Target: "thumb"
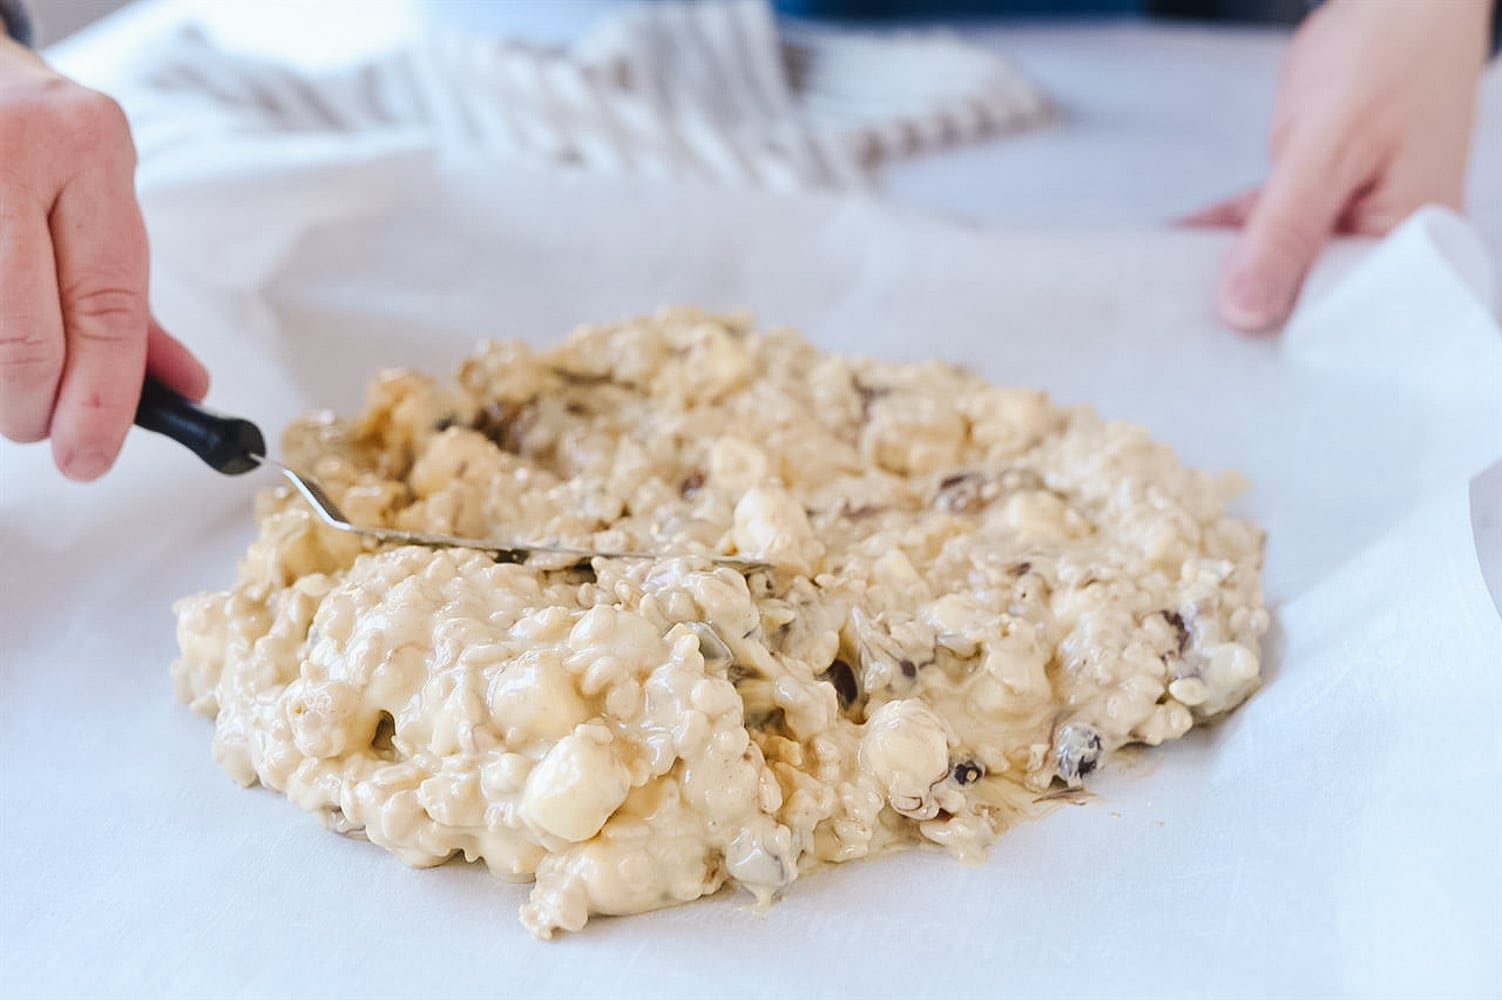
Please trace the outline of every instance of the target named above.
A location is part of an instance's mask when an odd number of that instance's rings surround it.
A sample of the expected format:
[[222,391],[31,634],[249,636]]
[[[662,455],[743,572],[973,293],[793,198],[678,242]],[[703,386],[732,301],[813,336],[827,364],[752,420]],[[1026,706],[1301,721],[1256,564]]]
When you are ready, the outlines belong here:
[[1336,169],[1334,153],[1318,144],[1293,145],[1275,163],[1267,185],[1251,209],[1243,232],[1228,260],[1219,292],[1219,307],[1222,318],[1233,327],[1248,331],[1265,330],[1283,323],[1291,310],[1304,276],[1330,234],[1353,186],[1343,179],[1346,172]]
[[208,371],[183,343],[165,331],[153,317],[148,325],[147,366],[148,371],[194,401],[201,401],[207,392],[210,380]]

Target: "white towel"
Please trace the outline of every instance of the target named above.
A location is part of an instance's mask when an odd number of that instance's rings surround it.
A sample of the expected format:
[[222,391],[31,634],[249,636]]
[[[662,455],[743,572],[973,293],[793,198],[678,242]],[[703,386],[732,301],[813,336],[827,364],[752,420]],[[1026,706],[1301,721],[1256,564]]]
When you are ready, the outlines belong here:
[[863,186],[882,162],[1034,126],[1049,117],[1043,94],[995,54],[939,32],[880,38],[812,28],[783,36],[764,0],[650,3],[609,13],[583,38],[569,47],[544,47],[513,38],[439,28],[401,50],[334,75],[311,76],[277,63],[226,54],[191,29],[153,49],[140,68],[131,106],[143,158],[226,135],[286,132],[411,132],[447,149],[481,148],[501,158],[672,178],[698,178],[775,189]]

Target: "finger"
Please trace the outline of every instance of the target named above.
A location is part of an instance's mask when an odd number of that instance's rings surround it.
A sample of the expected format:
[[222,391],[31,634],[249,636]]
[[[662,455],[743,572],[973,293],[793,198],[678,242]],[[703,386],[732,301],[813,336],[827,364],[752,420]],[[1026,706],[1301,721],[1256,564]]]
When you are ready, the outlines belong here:
[[1302,144],[1293,143],[1277,161],[1263,192],[1252,209],[1241,236],[1228,261],[1218,296],[1221,315],[1232,327],[1248,331],[1266,330],[1286,320],[1306,272],[1328,237],[1354,185],[1347,178],[1348,172],[1337,169],[1336,151],[1322,142],[1308,141]]
[[26,204],[8,193],[0,194],[0,435],[22,443],[46,439],[65,357],[63,327],[58,301],[52,243],[43,206]]
[[209,372],[186,346],[169,334],[153,318],[149,320],[147,348],[147,371],[192,400],[201,401],[207,393],[210,381]]
[[1447,192],[1437,187],[1416,189],[1405,186],[1400,165],[1394,165],[1390,173],[1383,177],[1382,182],[1366,185],[1354,193],[1343,210],[1336,226],[1336,232],[1342,235],[1373,237],[1384,236],[1426,203],[1439,203],[1454,208],[1461,200],[1454,190]]
[[55,461],[62,473],[79,481],[97,478],[113,464],[138,403],[145,368],[148,316],[146,301],[148,269],[145,231],[135,199],[128,160],[92,169],[63,189],[51,217],[67,353],[51,429]]
[[1204,228],[1238,228],[1244,225],[1261,194],[1262,187],[1258,186],[1172,220],[1172,225],[1179,227]]

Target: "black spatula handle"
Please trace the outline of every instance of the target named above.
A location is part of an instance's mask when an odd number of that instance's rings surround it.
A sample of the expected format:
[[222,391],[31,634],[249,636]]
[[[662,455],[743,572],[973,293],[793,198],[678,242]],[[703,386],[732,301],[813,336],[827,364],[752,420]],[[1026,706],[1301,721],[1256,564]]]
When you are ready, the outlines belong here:
[[248,420],[220,415],[207,411],[148,374],[145,379],[134,422],[137,426],[165,435],[187,447],[218,472],[230,475],[241,474],[257,467],[266,452],[264,437],[258,427]]

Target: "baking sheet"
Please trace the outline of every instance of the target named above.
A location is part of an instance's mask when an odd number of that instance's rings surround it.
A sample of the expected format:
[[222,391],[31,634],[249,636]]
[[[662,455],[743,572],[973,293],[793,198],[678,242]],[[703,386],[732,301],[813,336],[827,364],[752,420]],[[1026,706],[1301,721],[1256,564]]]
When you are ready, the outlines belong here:
[[910,358],[936,355],[1148,425],[1193,465],[1242,468],[1254,485],[1240,506],[1270,529],[1265,585],[1275,612],[1265,689],[1227,723],[1102,776],[1096,801],[1008,832],[985,867],[965,868],[938,851],[917,851],[816,873],[764,915],[733,894],[642,917],[594,920],[583,933],[540,945],[514,919],[526,892],[462,864],[413,872],[377,848],[332,836],[274,794],[239,789],[209,761],[209,724],[172,702],[166,668],[174,652],[170,601],[197,589],[225,586],[251,533],[250,492],[270,476],[220,479],[166,440],[133,432],[119,470],[94,488],[62,484],[41,448],[0,447],[0,859],[0,987],[6,994],[587,995],[641,996],[1416,993],[1495,994],[1502,986],[1502,856],[1502,628],[1477,569],[1467,496],[1470,475],[1502,455],[1502,340],[1485,303],[1486,258],[1458,219],[1428,212],[1379,246],[1347,245],[1327,260],[1318,295],[1283,338],[1242,338],[1217,327],[1208,296],[1226,237],[1207,233],[970,231],[854,198],[772,196],[535,174],[474,163],[437,165],[421,151],[323,146],[316,139],[252,159],[244,150],[145,176],[161,318],[198,347],[217,375],[211,403],[276,427],[306,406],[352,410],[375,368],[406,363],[445,373],[484,334],[550,342],[575,323],[642,312],[671,301],[754,308],[762,321],[795,323],[824,348]]

